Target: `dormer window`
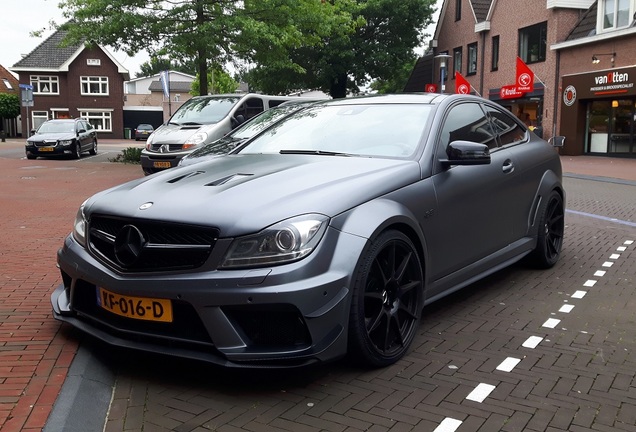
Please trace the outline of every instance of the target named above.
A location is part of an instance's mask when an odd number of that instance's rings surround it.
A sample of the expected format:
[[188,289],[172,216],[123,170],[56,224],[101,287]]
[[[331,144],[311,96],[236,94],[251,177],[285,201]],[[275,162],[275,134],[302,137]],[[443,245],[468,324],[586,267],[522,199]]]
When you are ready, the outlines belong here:
[[630,19],[634,11],[634,2],[630,0],[599,0],[599,6],[598,23],[599,33],[618,29],[626,27],[630,25],[631,21]]

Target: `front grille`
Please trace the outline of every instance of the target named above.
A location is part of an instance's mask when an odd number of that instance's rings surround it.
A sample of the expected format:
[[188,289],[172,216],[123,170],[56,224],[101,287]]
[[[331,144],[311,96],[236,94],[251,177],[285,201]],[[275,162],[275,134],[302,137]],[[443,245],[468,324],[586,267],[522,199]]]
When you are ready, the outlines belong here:
[[250,348],[286,349],[296,349],[311,346],[311,337],[300,312],[294,307],[290,305],[269,305],[261,307],[256,306],[242,307],[224,307],[223,311],[235,325],[241,329],[245,337],[247,337]]
[[202,266],[209,256],[218,237],[219,231],[214,228],[136,219],[129,219],[106,216],[93,215],[89,223],[88,236],[91,252],[100,260],[110,266],[122,272],[135,272],[168,271],[193,269]]
[[96,286],[85,281],[78,279],[73,294],[72,303],[75,310],[82,315],[95,321],[93,324],[98,325],[112,332],[113,330],[121,332],[120,336],[127,339],[135,339],[139,340],[143,337],[150,339],[164,339],[164,343],[168,340],[194,343],[199,344],[214,345],[202,322],[192,305],[183,301],[172,300],[173,323],[155,322],[122,317],[101,308],[97,303],[97,291]]
[[168,152],[174,152],[181,151],[183,148],[183,144],[170,144],[166,145],[160,144],[152,144],[149,146],[149,150],[153,152],[160,152],[160,151],[163,146],[167,146],[164,148],[167,148]]
[[37,147],[43,147],[56,146],[57,144],[57,140],[45,140],[43,141],[38,141],[34,142],[34,145]]

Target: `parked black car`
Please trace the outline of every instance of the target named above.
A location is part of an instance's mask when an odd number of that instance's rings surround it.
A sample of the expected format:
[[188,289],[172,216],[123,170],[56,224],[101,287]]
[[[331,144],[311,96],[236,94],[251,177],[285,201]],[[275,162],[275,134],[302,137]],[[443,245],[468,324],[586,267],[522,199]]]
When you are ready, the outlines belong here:
[[154,130],[153,126],[149,124],[140,124],[135,128],[134,137],[136,141],[143,140],[147,140],[150,135]]
[[47,157],[64,155],[79,159],[83,152],[88,152],[92,155],[97,155],[97,135],[96,131],[89,122],[83,119],[53,119],[45,122],[38,128],[34,135],[30,136],[26,142],[25,152],[28,159],[34,159],[39,156],[43,156]]
[[559,258],[563,242],[565,197],[560,159],[556,150],[500,105],[471,95],[425,94],[349,98],[316,103],[286,117],[248,141],[231,154],[149,176],[103,191],[81,204],[72,231],[57,254],[62,282],[52,295],[53,316],[114,345],[242,367],[295,367],[339,358],[347,353],[368,366],[387,366],[405,355],[417,331],[423,306],[522,259],[540,268],[552,267]]

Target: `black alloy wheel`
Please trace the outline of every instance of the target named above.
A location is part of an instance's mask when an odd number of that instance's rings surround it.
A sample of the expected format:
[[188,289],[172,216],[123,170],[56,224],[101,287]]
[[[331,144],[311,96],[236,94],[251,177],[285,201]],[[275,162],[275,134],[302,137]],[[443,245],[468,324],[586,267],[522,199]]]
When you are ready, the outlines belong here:
[[423,273],[418,254],[411,240],[399,231],[386,231],[374,240],[358,265],[357,275],[353,291],[349,330],[350,343],[349,350],[351,355],[366,366],[381,367],[394,363],[406,353],[417,331],[420,318],[423,287]]
[[560,256],[563,243],[564,231],[564,209],[563,200],[560,194],[556,191],[552,191],[541,214],[539,219],[537,244],[530,257],[532,262],[536,267],[545,269],[553,266],[558,260]]

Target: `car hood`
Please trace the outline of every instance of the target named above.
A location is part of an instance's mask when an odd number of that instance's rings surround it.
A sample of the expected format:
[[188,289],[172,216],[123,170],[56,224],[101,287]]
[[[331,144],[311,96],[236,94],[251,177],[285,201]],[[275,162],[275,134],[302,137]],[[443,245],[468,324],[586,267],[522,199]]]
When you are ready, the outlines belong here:
[[69,140],[76,138],[75,134],[71,132],[65,132],[63,133],[50,133],[36,134],[30,137],[29,137],[27,141],[38,141],[36,142],[45,141]]
[[[115,187],[98,194],[88,201],[85,209],[89,217],[92,212],[135,218],[176,222],[219,227],[222,237],[230,237],[259,231],[265,227],[293,216],[309,213],[320,213],[331,217],[360,204],[419,180],[420,168],[417,161],[355,157],[261,154],[236,155],[224,156],[194,165],[174,168]],[[146,203],[153,204],[144,210],[139,209]]]
[[165,124],[153,131],[152,144],[183,144],[192,135],[203,128],[205,128],[209,125],[187,125]]

